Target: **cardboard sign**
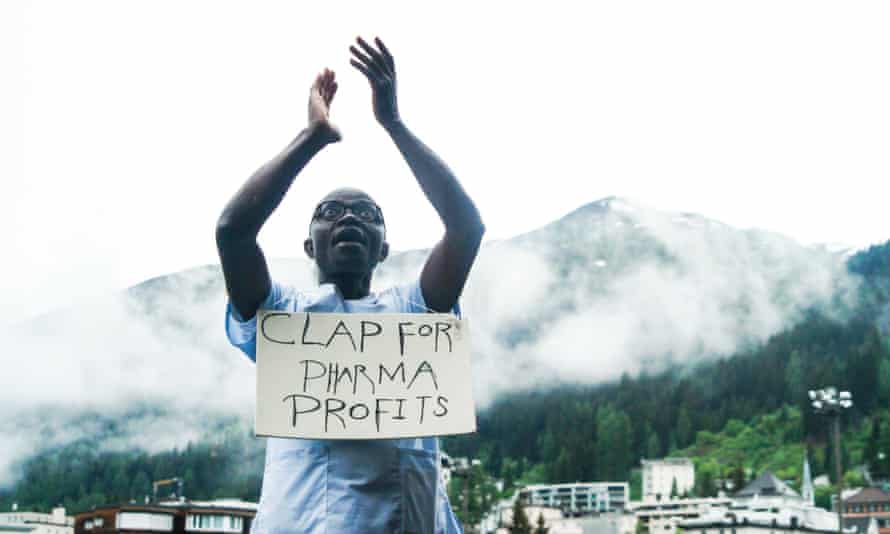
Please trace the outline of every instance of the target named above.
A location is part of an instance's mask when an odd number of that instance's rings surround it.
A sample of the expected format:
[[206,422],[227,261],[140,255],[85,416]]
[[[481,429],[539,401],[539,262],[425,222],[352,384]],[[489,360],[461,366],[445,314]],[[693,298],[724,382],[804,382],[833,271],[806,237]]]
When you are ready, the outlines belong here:
[[417,437],[475,432],[476,423],[472,389],[469,334],[466,323],[449,314],[382,314],[294,313],[260,310],[257,325],[257,376],[256,435],[265,436],[324,439],[363,439]]

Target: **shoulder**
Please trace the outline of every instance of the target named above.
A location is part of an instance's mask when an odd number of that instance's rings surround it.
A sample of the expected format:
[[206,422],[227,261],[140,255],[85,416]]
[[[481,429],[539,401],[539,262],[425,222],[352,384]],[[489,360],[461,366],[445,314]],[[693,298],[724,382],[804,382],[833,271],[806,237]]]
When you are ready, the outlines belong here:
[[[296,311],[299,304],[303,299],[300,293],[291,286],[274,281],[271,282],[269,293],[257,308],[267,310]],[[244,323],[255,320],[255,316],[250,319],[243,318],[235,307],[229,302],[227,306],[227,314],[231,316],[237,323]]]
[[426,311],[426,305],[420,290],[419,279],[411,282],[393,286],[388,288],[377,294],[377,301],[382,307],[384,311],[394,313],[422,313]]
[[[388,311],[399,313],[425,313],[433,311],[427,305],[421,288],[420,279],[418,278],[407,283],[391,287],[378,294],[378,300],[384,307]],[[460,316],[460,308],[457,303],[452,311],[456,315]]]
[[290,285],[272,281],[270,292],[267,298],[260,307],[261,309],[280,310],[287,310],[296,311],[299,306],[304,299],[303,293],[297,291],[294,287]]

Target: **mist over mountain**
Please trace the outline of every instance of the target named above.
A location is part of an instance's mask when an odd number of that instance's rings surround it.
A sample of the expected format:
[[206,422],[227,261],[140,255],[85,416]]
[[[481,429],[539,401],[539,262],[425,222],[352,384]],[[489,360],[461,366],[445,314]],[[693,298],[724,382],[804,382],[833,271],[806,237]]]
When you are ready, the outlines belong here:
[[[461,305],[473,331],[474,384],[477,401],[483,408],[505,392],[567,383],[595,384],[638,373],[720,357],[757,344],[800,320],[808,309],[817,308],[840,319],[855,305],[857,278],[846,270],[846,255],[825,247],[805,247],[782,235],[756,230],[740,230],[699,215],[659,212],[625,199],[607,198],[587,205],[542,228],[514,238],[485,243],[468,282]],[[13,371],[0,375],[0,416],[8,430],[0,442],[0,486],[12,484],[18,475],[18,461],[38,451],[56,447],[85,436],[103,436],[103,448],[160,451],[204,439],[221,419],[234,417],[247,422],[252,416],[255,396],[253,364],[227,343],[223,330],[224,288],[219,266],[204,266],[149,280],[119,294],[100,297],[47,314],[3,333],[11,342],[3,353],[5,368]],[[426,251],[410,251],[392,255],[380,268],[373,283],[377,290],[418,277]],[[313,266],[305,259],[271,260],[273,278],[300,287],[314,286]]]

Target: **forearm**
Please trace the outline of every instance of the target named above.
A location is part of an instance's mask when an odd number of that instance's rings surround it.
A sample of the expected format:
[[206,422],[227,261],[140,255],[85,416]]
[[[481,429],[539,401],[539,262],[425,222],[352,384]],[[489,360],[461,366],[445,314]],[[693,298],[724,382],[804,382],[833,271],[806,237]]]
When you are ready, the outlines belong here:
[[448,166],[428,147],[421,141],[400,121],[395,121],[392,125],[385,126],[387,130],[418,182],[425,195],[437,212],[446,228],[446,233],[465,235],[480,239],[484,230],[480,215],[476,207]]
[[218,239],[255,239],[266,220],[278,206],[299,172],[329,141],[318,128],[311,126],[302,131],[284,150],[256,171],[231,199],[224,209],[218,221],[217,230]]

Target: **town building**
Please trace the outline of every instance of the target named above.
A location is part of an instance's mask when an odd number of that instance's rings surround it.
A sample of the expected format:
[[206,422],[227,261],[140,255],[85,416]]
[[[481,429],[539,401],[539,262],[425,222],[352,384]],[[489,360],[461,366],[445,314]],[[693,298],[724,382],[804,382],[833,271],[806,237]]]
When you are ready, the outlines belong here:
[[129,504],[104,506],[76,515],[74,523],[74,534],[109,534],[145,532],[167,532],[175,534],[193,533],[198,534],[248,534],[257,509],[257,504],[243,501],[226,499],[211,501],[188,501],[183,499],[149,504]]
[[626,507],[629,500],[629,486],[627,482],[576,482],[574,483],[529,485],[519,490],[519,497],[526,506],[536,506],[560,509],[567,516],[576,516],[617,511],[621,511]]
[[647,529],[651,533],[671,533],[676,531],[677,524],[681,521],[699,517],[710,514],[715,510],[726,510],[733,502],[727,497],[718,497],[714,498],[683,498],[654,500],[654,499],[630,503],[626,510],[635,516],[637,522]]
[[[544,507],[530,506],[524,509],[529,521],[533,528],[537,525],[539,515],[544,518],[544,522],[549,534],[632,534],[635,530],[635,523],[632,515],[619,512],[577,517],[564,517],[562,511],[558,509]],[[512,524],[513,502],[510,498],[498,503],[483,519],[479,526],[478,533],[483,534],[509,534],[509,528]]]
[[808,456],[805,452],[801,489],[801,495],[805,503],[811,506],[815,506],[815,489],[811,473],[810,465],[808,460]]
[[[803,505],[791,507],[779,508],[772,507],[760,508],[734,507],[697,518],[681,521],[677,525],[687,534],[715,534],[719,532],[733,532],[737,534],[771,534],[780,533],[834,534],[838,532],[837,515],[824,509]],[[857,531],[848,529],[844,531],[852,534]]]
[[860,518],[845,518],[844,523],[845,530],[848,531],[853,530],[857,534],[880,534],[877,522],[874,518]]
[[[642,460],[642,500],[655,500],[686,495],[692,492],[695,482],[695,469],[692,460],[688,458],[666,458],[658,460]],[[676,485],[676,495],[671,494]]]
[[35,512],[13,511],[0,514],[0,533],[15,532],[26,534],[73,534],[74,518],[66,515],[65,507],[55,507],[50,514]]
[[758,508],[778,508],[790,506],[801,506],[808,505],[807,500],[784,482],[768,471],[764,471],[759,476],[733,495],[733,500],[742,505],[751,505]]
[[[808,463],[805,458],[802,490],[806,497],[802,496],[767,470],[733,495],[732,504],[725,509],[713,509],[709,513],[677,522],[675,526],[689,534],[725,532],[734,532],[738,534],[781,533],[838,533],[838,519],[837,514],[814,506],[811,501],[813,492],[812,483],[808,476]],[[852,528],[845,531],[853,534],[858,532]]]
[[855,494],[844,500],[844,515],[845,524],[854,519],[874,519],[880,534],[890,534],[890,493],[876,487],[868,487],[862,489]]
[[[523,509],[531,525],[537,524],[539,515],[545,520],[545,524],[550,525],[563,519],[563,515],[560,509],[537,506],[528,506]],[[496,532],[500,532],[501,528],[506,529],[507,526],[513,524],[513,508],[511,502],[510,506],[504,508],[500,510],[499,527]]]

